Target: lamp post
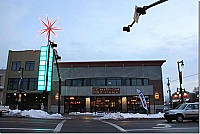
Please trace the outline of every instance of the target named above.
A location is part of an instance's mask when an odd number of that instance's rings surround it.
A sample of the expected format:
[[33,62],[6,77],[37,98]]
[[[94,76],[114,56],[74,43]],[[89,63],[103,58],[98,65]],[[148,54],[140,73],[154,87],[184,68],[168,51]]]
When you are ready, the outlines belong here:
[[55,55],[56,63],[58,75],[59,81],[59,89],[58,102],[58,114],[60,114],[60,107],[61,93],[61,80],[59,68],[57,60],[60,59],[61,59],[61,57],[57,55]]
[[168,79],[168,83],[167,84],[168,88],[167,93],[169,92],[169,108],[172,108],[172,103],[171,92],[170,88],[169,77],[166,79]]
[[156,92],[154,95],[154,115],[156,113],[156,109],[155,104],[156,106],[156,101],[159,101],[159,93]]
[[180,63],[183,68],[184,65],[183,60],[177,62],[178,68],[179,77],[180,87],[181,103],[185,102],[184,101],[183,96],[182,88],[181,84],[182,86],[182,71],[180,71],[180,66],[179,65]]
[[[61,93],[61,80],[59,68],[58,63],[58,59],[62,59],[61,58],[57,53],[58,52],[54,52],[56,51],[54,48],[53,53],[53,54],[55,58],[57,70],[59,82],[59,87],[58,100],[58,114],[60,114],[60,107]],[[53,47],[57,47],[57,44],[54,44],[54,42],[50,42],[51,46]]]
[[24,68],[20,67],[19,69],[19,73],[21,73],[19,83],[20,88],[19,91],[18,103],[18,107],[19,109],[19,105],[21,101],[22,93],[21,95],[23,88],[23,74]]

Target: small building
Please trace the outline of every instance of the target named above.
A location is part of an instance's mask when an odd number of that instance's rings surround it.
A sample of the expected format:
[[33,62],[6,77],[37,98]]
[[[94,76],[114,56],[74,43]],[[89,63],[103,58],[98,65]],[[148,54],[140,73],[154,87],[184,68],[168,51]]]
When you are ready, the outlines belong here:
[[[62,90],[61,94],[62,98],[61,102],[62,112],[66,113],[73,112],[119,112],[142,113],[146,113],[145,109],[142,106],[141,101],[137,92],[136,93],[136,89],[140,89],[143,93],[146,99],[149,111],[153,113],[163,112],[164,103],[163,94],[162,71],[161,67],[165,60],[155,60],[153,61],[110,61],[88,62],[59,62],[60,72],[62,83]],[[54,68],[52,95],[52,100],[51,111],[57,111],[57,106],[58,86],[58,81],[57,72]]]
[[4,69],[0,69],[0,100],[2,103],[3,97],[4,83],[5,82],[6,70]]
[[42,102],[47,108],[47,106],[48,96],[42,92],[41,91],[37,91],[38,75],[38,70],[40,54],[40,50],[34,50],[16,51],[12,51],[10,50],[8,55],[7,66],[5,82],[5,86],[3,100],[3,104],[9,105],[11,109],[15,109],[18,108],[22,110],[27,109],[40,109],[40,106]]

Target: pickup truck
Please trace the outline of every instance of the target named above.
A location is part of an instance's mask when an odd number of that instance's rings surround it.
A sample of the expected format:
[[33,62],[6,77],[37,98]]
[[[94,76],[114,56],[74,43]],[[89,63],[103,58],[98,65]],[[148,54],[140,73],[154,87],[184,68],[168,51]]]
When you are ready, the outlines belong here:
[[169,122],[172,122],[172,120],[175,120],[180,123],[181,121],[182,123],[184,119],[190,119],[194,121],[197,121],[195,120],[199,119],[199,103],[185,103],[178,105],[175,109],[167,111],[166,110],[164,115],[165,119]]
[[0,115],[1,117],[3,113],[5,113],[9,112],[9,106],[4,106],[3,107],[2,102],[0,102]]

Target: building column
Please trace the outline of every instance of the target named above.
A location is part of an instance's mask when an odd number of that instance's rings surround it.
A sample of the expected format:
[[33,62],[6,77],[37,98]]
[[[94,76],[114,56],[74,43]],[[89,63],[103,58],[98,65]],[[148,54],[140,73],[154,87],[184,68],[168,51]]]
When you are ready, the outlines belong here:
[[86,112],[90,112],[90,97],[87,97],[86,100]]
[[127,112],[127,98],[126,97],[122,97],[122,112]]
[[48,94],[48,112],[51,112],[51,99],[52,93],[50,91]]

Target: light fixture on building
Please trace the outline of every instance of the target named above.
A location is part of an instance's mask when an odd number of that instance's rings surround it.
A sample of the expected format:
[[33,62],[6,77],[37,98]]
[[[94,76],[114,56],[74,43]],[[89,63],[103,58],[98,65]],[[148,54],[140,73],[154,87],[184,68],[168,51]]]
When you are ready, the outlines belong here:
[[155,99],[158,100],[159,100],[159,93],[155,93]]
[[27,96],[26,92],[25,94],[24,92],[24,96]]
[[18,94],[15,92],[14,95],[15,96]]
[[70,100],[74,100],[74,97],[70,97]]
[[58,100],[59,98],[59,94],[57,92],[55,95],[55,100]]

